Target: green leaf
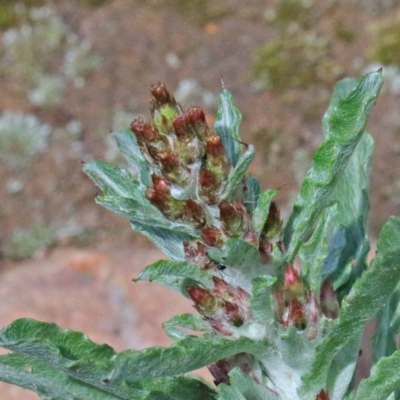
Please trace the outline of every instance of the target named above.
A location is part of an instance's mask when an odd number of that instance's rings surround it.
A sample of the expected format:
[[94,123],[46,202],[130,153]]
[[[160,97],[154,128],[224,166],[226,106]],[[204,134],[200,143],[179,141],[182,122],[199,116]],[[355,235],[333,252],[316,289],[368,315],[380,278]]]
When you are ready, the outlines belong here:
[[336,83],[328,108],[325,113],[322,120],[322,126],[325,137],[330,131],[330,121],[331,115],[335,113],[335,108],[339,100],[345,99],[357,86],[361,80],[358,78],[345,78]]
[[323,142],[313,157],[313,166],[308,173],[298,196],[291,216],[284,232],[284,241],[287,248],[288,262],[292,262],[300,247],[309,237],[322,210],[332,203],[331,197],[339,176],[341,175],[347,164],[364,131],[368,116],[382,85],[382,77],[380,72],[376,72],[365,75],[360,80],[356,88],[345,97],[339,99],[329,115],[326,125],[327,131]]
[[381,307],[389,298],[400,279],[400,236],[400,218],[391,217],[382,229],[378,243],[378,252],[370,266],[356,282],[350,294],[343,300],[340,312],[339,319],[334,321],[323,342],[317,347],[314,361],[309,372],[302,377],[304,385],[302,390],[304,395],[310,396],[326,386],[330,365],[340,350],[355,336],[362,332],[367,321],[376,314]]
[[[208,334],[198,337],[190,336],[176,343],[169,348],[155,347],[139,351],[129,350],[116,354],[110,346],[96,344],[91,341],[83,334],[60,328],[54,324],[40,322],[28,319],[22,319],[15,322],[0,331],[0,346],[19,354],[23,354],[36,362],[44,364],[49,368],[59,371],[88,385],[122,399],[140,399],[137,392],[147,395],[143,390],[157,390],[162,392],[174,382],[170,380],[159,380],[157,384],[151,379],[158,379],[186,373],[239,353],[248,352],[257,356],[265,356],[270,350],[270,344],[266,340],[256,341],[246,338],[240,338],[233,340]],[[200,385],[197,381],[191,384]]]
[[257,205],[253,212],[252,217],[253,225],[256,232],[258,236],[260,235],[267,219],[268,218],[270,205],[273,198],[277,193],[277,190],[269,190],[262,192],[258,198]]
[[246,189],[244,192],[244,200],[243,200],[246,210],[251,214],[252,214],[257,204],[259,196],[260,196],[260,184],[259,180],[250,174],[248,174],[246,178]]
[[343,399],[348,391],[354,377],[354,373],[359,357],[359,350],[361,346],[363,331],[358,332],[343,346],[334,359],[329,369],[326,389],[329,393],[332,399]]
[[239,389],[233,387],[225,384],[220,384],[217,389],[218,395],[218,400],[248,400],[240,393]]
[[84,164],[83,172],[87,174],[106,195],[109,193],[116,195],[123,198],[133,199],[141,203],[141,199],[145,198],[138,181],[132,177],[131,173],[128,170],[114,166],[106,162],[100,160],[96,160]]
[[254,145],[249,145],[245,153],[241,155],[238,161],[233,169],[232,169],[228,178],[222,194],[222,198],[231,200],[238,186],[242,184],[245,174],[247,170],[254,158]]
[[366,399],[371,400],[386,400],[392,393],[392,392],[400,390],[400,350],[396,350],[390,357],[382,358],[376,365],[376,367],[369,378],[361,381],[356,393],[356,400],[362,400]]
[[249,269],[260,262],[260,257],[258,249],[254,246],[240,239],[232,238],[228,239],[223,249],[215,248],[209,248],[208,253],[209,257],[227,267],[231,267],[236,269],[243,270]]
[[316,293],[316,297],[319,298],[319,294],[322,283],[322,276],[324,263],[328,254],[329,246],[329,240],[332,229],[336,221],[338,210],[337,204],[336,204],[326,209],[322,213],[320,221],[311,238],[304,244],[300,247],[299,254],[301,260],[302,274],[308,284],[310,289]]
[[181,329],[179,328],[185,328],[193,331],[202,332],[212,333],[212,330],[210,326],[200,315],[196,314],[181,314],[173,317],[168,321],[163,324],[164,331],[166,332],[167,336],[174,340],[180,340],[185,338],[190,335]]
[[274,303],[272,299],[272,294],[271,290],[273,286],[277,279],[273,277],[265,275],[266,276],[259,276],[253,280],[253,286],[251,303],[251,307],[253,314],[254,318],[261,324],[265,327],[271,327],[275,320],[275,307]]
[[148,266],[140,273],[138,277],[134,279],[135,281],[144,280],[152,282],[156,282],[170,288],[175,291],[189,298],[186,288],[189,284],[195,283],[210,289],[214,287],[212,276],[210,273],[194,264],[188,262],[182,261],[160,260]]
[[155,378],[181,374],[195,370],[236,354],[246,352],[252,354],[256,357],[260,357],[264,356],[271,350],[271,346],[269,342],[265,340],[257,341],[244,337],[236,339],[228,339],[215,335],[205,334],[198,337],[194,336],[190,336],[177,342],[168,348],[154,347],[139,351],[129,350],[119,353],[115,360],[115,369],[111,378],[112,382],[128,381],[131,379]]
[[368,190],[371,161],[374,144],[369,134],[365,133],[356,148],[346,168],[338,180],[331,199],[336,202],[338,206],[337,222],[330,235],[330,250],[325,262],[323,274],[324,279],[329,278],[334,284],[335,290],[342,286],[339,293],[340,297],[349,292],[356,278],[360,276],[367,266],[366,259],[370,247],[369,243],[367,223],[369,207]]
[[68,375],[57,369],[24,354],[13,353],[0,356],[0,380],[10,383],[35,392],[44,399],[55,400],[61,400],[65,399],[76,400],[108,400],[127,399],[129,398],[111,394],[104,390],[98,389]]
[[396,337],[399,332],[399,316],[400,286],[399,283],[387,302],[383,305],[378,314],[378,322],[373,341],[373,346],[374,362],[378,361],[380,358],[390,356],[397,348]]
[[147,237],[161,250],[171,259],[181,261],[185,260],[185,253],[183,245],[183,242],[193,240],[193,237],[186,233],[172,230],[159,227],[154,227],[150,225],[140,223],[132,220],[131,223],[132,229],[141,233]]
[[249,243],[240,239],[232,238],[227,240],[223,248],[208,248],[208,256],[212,259],[230,269],[225,275],[225,280],[230,282],[235,286],[239,286],[250,294],[251,290],[251,281],[258,276],[266,273],[265,265],[261,263],[258,248]]
[[240,137],[238,132],[238,128],[242,118],[241,114],[238,109],[234,106],[231,93],[224,88],[220,96],[219,106],[214,125],[214,129],[221,138],[224,148],[233,167],[235,167],[240,157],[242,150],[242,145],[240,142]]
[[[32,360],[29,365],[38,368],[39,378],[41,372],[46,373],[54,372],[61,379],[60,373],[65,374],[95,388],[123,399],[135,398],[137,392],[125,385],[108,383],[108,378],[113,367],[112,360],[116,353],[108,345],[98,345],[88,339],[84,334],[60,328],[54,324],[40,322],[29,319],[19,319],[0,331],[0,346],[25,356]],[[46,386],[52,384],[45,382]]]
[[203,381],[195,377],[185,376],[173,376],[175,377],[170,377],[146,380],[142,380],[138,385],[141,389],[151,392],[146,396],[146,400],[153,400],[164,397],[156,397],[156,392],[160,396],[167,396],[167,399],[176,400],[215,400],[215,391]]
[[198,237],[198,231],[188,224],[172,221],[165,218],[158,209],[156,209],[146,198],[142,203],[128,198],[123,198],[113,195],[115,196],[105,196],[96,198],[96,202],[106,208],[126,218],[128,218],[133,222],[149,225],[154,228],[160,228],[176,232],[185,233],[193,238],[194,237]]
[[[217,387],[217,391],[220,396],[219,398],[225,400],[237,399],[252,400],[278,400],[278,398],[273,392],[269,390],[265,387],[260,384],[256,383],[250,376],[244,374],[240,368],[235,368],[229,372],[230,382],[230,387],[233,391],[229,389],[227,385],[223,384]],[[237,397],[225,397],[230,394]]]
[[26,389],[34,391],[39,394],[42,398],[54,400],[109,400],[126,399],[147,400],[154,399],[177,400],[195,399],[200,400],[214,400],[214,392],[209,386],[196,379],[182,376],[140,381],[134,384],[135,388],[131,392],[130,397],[115,395],[87,384],[37,360],[24,354],[12,353],[0,357],[0,380],[20,386]]
[[148,187],[152,186],[151,174],[153,171],[153,169],[145,159],[137,143],[136,137],[130,129],[126,129],[113,133],[112,136],[116,142],[119,149],[121,153],[124,157],[130,166],[137,168],[139,173],[141,183],[145,186]]

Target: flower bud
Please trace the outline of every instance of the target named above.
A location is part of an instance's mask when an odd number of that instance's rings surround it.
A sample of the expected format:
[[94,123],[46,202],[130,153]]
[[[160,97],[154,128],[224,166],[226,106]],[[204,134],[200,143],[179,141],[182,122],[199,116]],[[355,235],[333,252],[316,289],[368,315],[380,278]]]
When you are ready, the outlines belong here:
[[213,226],[207,226],[202,228],[201,232],[202,234],[202,238],[203,242],[209,246],[214,247],[220,247],[223,245],[224,241],[224,236],[220,230],[217,227]]
[[178,140],[174,144],[174,148],[179,157],[179,158],[184,165],[192,164],[195,161],[203,157],[205,153],[205,145],[196,135],[190,123],[186,113],[178,115],[173,121],[174,130]]
[[[227,201],[223,201],[218,205],[220,212],[220,219],[222,223],[222,227],[224,231],[224,233],[231,237],[241,237],[247,234],[247,238],[251,241],[254,241],[256,245],[258,242],[258,238],[257,238],[253,228],[251,218],[247,211],[241,202],[236,202],[230,203]],[[253,237],[251,236],[253,231],[254,233]]]
[[329,281],[324,281],[321,287],[320,294],[320,301],[321,309],[324,315],[328,318],[334,319],[338,318],[339,312],[339,306],[336,294],[333,287],[332,283]]
[[182,213],[184,206],[184,201],[175,199],[172,197],[169,185],[166,179],[155,174],[152,174],[153,187],[147,188],[146,193],[146,198],[164,214],[167,218],[171,218],[175,219],[180,217]]
[[191,106],[187,109],[186,114],[188,121],[194,132],[201,142],[205,143],[207,138],[210,134],[210,131],[206,121],[204,113],[202,109],[198,107]]
[[290,300],[297,297],[301,297],[304,293],[304,287],[299,274],[295,268],[290,264],[288,264],[285,269],[284,274],[284,291],[286,300]]
[[213,173],[220,182],[224,181],[228,178],[231,168],[230,163],[222,143],[221,139],[218,135],[214,135],[207,138],[206,145],[206,162],[204,168],[209,171]]
[[168,141],[166,137],[158,132],[154,127],[149,124],[145,123],[143,119],[139,117],[132,122],[130,126],[131,131],[136,135],[137,141],[142,152],[148,161],[152,164],[156,161],[158,161],[158,155],[160,152],[167,151],[169,147]]
[[190,173],[188,169],[180,163],[177,154],[171,151],[167,151],[158,154],[158,158],[161,165],[161,170],[163,175],[168,178],[171,182],[182,187],[186,185],[190,178]]
[[293,326],[300,330],[305,330],[307,323],[306,317],[304,311],[304,306],[299,300],[295,299],[289,303],[287,311],[282,318],[282,322],[285,327]]
[[199,196],[206,204],[212,205],[218,203],[220,196],[220,192],[222,181],[218,180],[214,173],[205,169],[200,169],[198,177],[198,186],[199,184],[198,190]]
[[164,83],[160,82],[156,84],[152,85],[151,90],[152,95],[151,106],[151,111],[154,122],[159,132],[166,133],[173,133],[173,124],[172,122],[175,117],[181,114],[181,108],[176,102],[172,95],[168,92]]
[[319,394],[317,396],[315,400],[330,400],[329,396],[327,392],[324,391],[326,390],[321,390]]
[[183,211],[182,216],[183,221],[187,221],[193,223],[199,228],[205,225],[206,221],[206,213],[204,209],[200,204],[195,201],[191,199],[190,199],[186,201]]

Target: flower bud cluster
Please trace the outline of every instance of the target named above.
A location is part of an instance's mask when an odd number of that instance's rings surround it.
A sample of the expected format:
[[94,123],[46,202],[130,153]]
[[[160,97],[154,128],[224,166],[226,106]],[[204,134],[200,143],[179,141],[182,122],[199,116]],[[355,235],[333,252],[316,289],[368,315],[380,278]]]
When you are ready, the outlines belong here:
[[194,306],[199,313],[209,322],[211,327],[217,331],[227,336],[233,335],[233,327],[238,327],[242,326],[244,322],[250,320],[252,316],[249,303],[249,295],[239,287],[235,289],[222,279],[213,276],[214,286],[212,290],[202,287],[194,285],[188,285],[186,289],[190,297],[194,301]]
[[[152,100],[151,104],[152,124],[145,123],[142,118],[135,119],[130,127],[145,158],[156,172],[152,174],[152,186],[146,189],[146,198],[168,218],[189,223],[199,230],[204,244],[213,247],[222,247],[228,238],[240,238],[260,248],[260,252],[269,252],[273,242],[280,233],[281,228],[278,209],[275,204],[260,239],[254,230],[251,217],[240,198],[234,201],[223,200],[222,193],[232,169],[232,167],[220,137],[211,131],[207,125],[204,112],[198,107],[190,107],[184,112],[168,91],[163,83],[159,82],[151,87]],[[187,194],[178,198],[174,197],[174,193],[183,192]]]
[[315,339],[318,334],[318,323],[322,314],[331,319],[338,317],[339,308],[337,299],[331,283],[326,280],[322,285],[319,300],[314,292],[309,290],[304,284],[298,271],[291,265],[287,265],[284,272],[283,287],[275,289],[274,294],[279,320],[285,328],[293,326],[300,330],[306,330],[310,340]]

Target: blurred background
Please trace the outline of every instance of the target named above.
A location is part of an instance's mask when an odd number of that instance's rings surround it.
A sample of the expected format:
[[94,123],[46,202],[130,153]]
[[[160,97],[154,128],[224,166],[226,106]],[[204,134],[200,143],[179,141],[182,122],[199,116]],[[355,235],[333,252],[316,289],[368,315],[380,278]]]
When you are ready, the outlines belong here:
[[[322,140],[321,121],[336,81],[346,76],[356,76],[383,67],[385,84],[367,126],[376,142],[371,181],[371,233],[374,238],[389,215],[400,214],[400,6],[397,0],[213,0],[71,0],[67,2],[32,0],[0,0],[0,243],[0,325],[4,326],[17,317],[30,316],[86,332],[96,341],[110,343],[118,350],[168,343],[160,324],[174,314],[192,310],[189,303],[154,285],[129,282],[140,269],[162,256],[144,238],[132,232],[128,222],[95,204],[96,187],[82,172],[82,163],[99,157],[119,165],[124,163],[109,135],[114,130],[125,128],[139,114],[149,119],[149,86],[159,80],[164,81],[182,106],[198,105],[204,108],[210,125],[217,109],[222,77],[244,117],[240,130],[243,141],[255,144],[258,151],[250,172],[261,180],[263,188],[280,188],[277,199],[284,217],[288,215],[301,182],[311,164],[312,155]],[[8,387],[4,399],[18,398],[18,389]],[[38,397],[23,393],[26,399]]]

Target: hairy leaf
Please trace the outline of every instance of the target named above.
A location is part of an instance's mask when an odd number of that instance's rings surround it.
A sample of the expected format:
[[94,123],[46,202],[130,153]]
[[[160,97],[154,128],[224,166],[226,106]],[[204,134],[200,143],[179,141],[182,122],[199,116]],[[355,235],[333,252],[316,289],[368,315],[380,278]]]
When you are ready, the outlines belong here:
[[234,106],[231,93],[227,90],[224,87],[220,97],[218,112],[215,119],[214,128],[217,133],[221,138],[223,144],[229,159],[233,167],[235,167],[239,160],[242,150],[242,144],[240,143],[239,128],[238,130],[242,117],[238,109]]
[[210,289],[214,286],[211,274],[195,265],[188,262],[182,261],[160,260],[148,266],[140,273],[138,277],[134,279],[135,281],[144,280],[152,282],[156,282],[170,288],[175,291],[189,298],[189,296],[185,288],[190,284],[196,283]]
[[259,180],[250,174],[248,174],[246,178],[246,184],[244,194],[244,204],[246,209],[250,214],[253,213],[253,212],[256,207],[260,193],[260,184]]
[[[236,368],[229,372],[230,382],[231,387],[235,390],[235,395],[240,393],[238,399],[253,400],[277,400],[278,398],[275,394],[262,385],[255,382],[250,376],[243,373],[240,368]],[[228,389],[224,389],[220,386],[227,386],[223,384],[223,385],[218,386],[217,391],[219,393],[223,392],[223,396],[225,396],[224,392],[225,393],[229,393]],[[225,397],[220,397],[221,399],[225,399]]]
[[137,169],[139,173],[140,181],[144,186],[148,187],[152,186],[151,174],[153,170],[145,159],[137,143],[136,137],[130,129],[126,129],[113,133],[112,135],[121,153],[127,161],[129,165]]
[[366,399],[371,400],[386,400],[392,393],[392,392],[400,390],[400,376],[399,372],[400,368],[400,350],[396,350],[390,357],[382,358],[376,365],[376,367],[369,378],[361,381],[356,393],[356,400],[362,400]]
[[324,262],[328,254],[328,247],[330,234],[337,218],[338,210],[337,203],[325,210],[322,214],[320,221],[311,238],[304,244],[300,248],[299,254],[302,265],[302,274],[308,283],[310,289],[316,293],[316,297],[319,298],[319,293],[322,282],[322,277]]
[[273,198],[277,193],[277,190],[268,190],[263,192],[262,192],[258,198],[257,205],[253,212],[252,217],[253,225],[257,235],[260,235],[267,219],[268,218],[270,205]]
[[323,142],[313,157],[313,166],[306,176],[295,204],[293,212],[285,229],[284,236],[284,242],[288,249],[287,253],[288,261],[292,261],[297,253],[299,248],[308,238],[322,210],[332,203],[331,196],[336,185],[338,176],[343,172],[364,131],[368,116],[382,85],[382,78],[380,71],[365,75],[359,81],[357,87],[343,98],[339,99],[329,116],[326,125],[327,131]]
[[351,293],[343,300],[338,321],[336,319],[323,342],[317,348],[311,370],[302,378],[304,383],[303,393],[310,395],[317,393],[321,388],[326,387],[328,372],[332,361],[341,349],[356,335],[363,331],[365,323],[378,312],[382,304],[387,301],[400,279],[400,265],[398,261],[400,257],[400,218],[391,217],[382,229],[378,243],[378,252],[371,265],[356,282]]
[[242,184],[245,174],[254,157],[254,145],[249,145],[245,153],[241,155],[236,165],[231,171],[222,194],[222,198],[231,199],[239,185]]
[[194,331],[211,333],[212,330],[208,322],[205,321],[200,315],[196,314],[181,314],[173,317],[162,325],[168,337],[174,340],[179,340],[187,337],[189,334],[180,328],[185,328]]
[[61,400],[65,399],[76,400],[106,400],[129,399],[126,395],[113,394],[85,383],[43,362],[39,361],[32,357],[22,354],[13,353],[0,356],[0,380],[17,385],[25,389],[34,391],[40,396],[45,399],[54,400]]

